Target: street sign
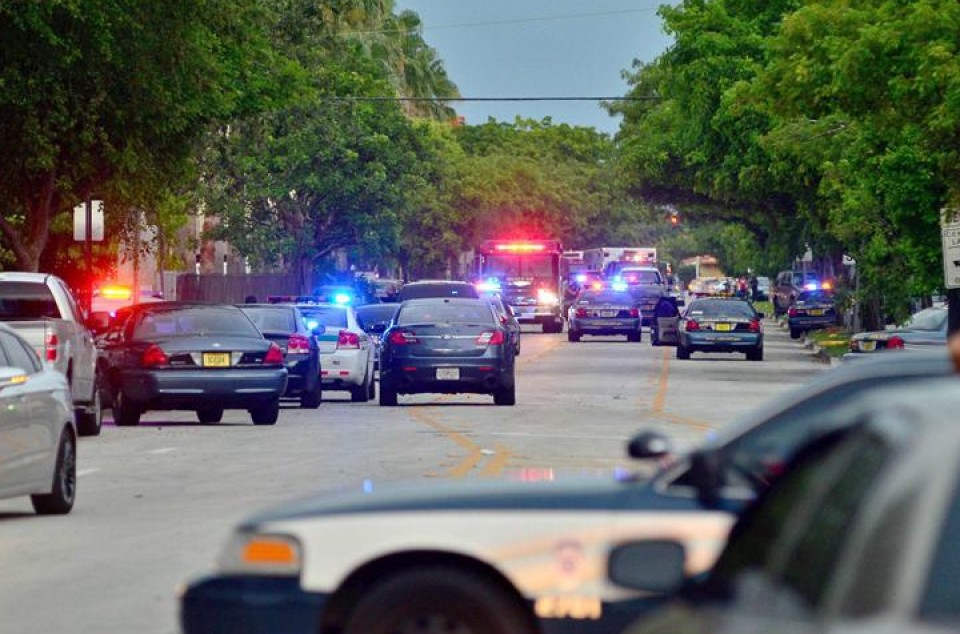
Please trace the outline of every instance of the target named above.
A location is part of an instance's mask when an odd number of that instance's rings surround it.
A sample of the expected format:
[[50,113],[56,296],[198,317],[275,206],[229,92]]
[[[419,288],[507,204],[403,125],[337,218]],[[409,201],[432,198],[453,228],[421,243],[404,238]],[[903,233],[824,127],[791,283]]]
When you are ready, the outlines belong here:
[[943,209],[941,222],[944,271],[945,275],[945,288],[950,289],[960,289],[960,214],[960,210],[954,209]]
[[[98,242],[104,240],[104,220],[103,201],[97,200],[92,201],[92,224],[91,222],[92,234],[91,239]],[[73,210],[74,241],[86,241],[86,217],[84,204],[76,206]]]

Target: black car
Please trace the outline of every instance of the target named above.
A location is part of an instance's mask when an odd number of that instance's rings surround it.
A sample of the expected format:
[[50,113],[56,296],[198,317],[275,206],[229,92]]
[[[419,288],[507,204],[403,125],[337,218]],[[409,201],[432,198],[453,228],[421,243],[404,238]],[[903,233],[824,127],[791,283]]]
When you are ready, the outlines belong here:
[[639,301],[628,290],[616,290],[609,288],[595,290],[591,288],[582,292],[568,311],[568,342],[579,342],[583,335],[625,335],[629,342],[640,342],[642,338],[642,329],[643,317]]
[[402,302],[413,299],[452,297],[465,298],[479,298],[479,292],[473,284],[463,281],[435,280],[425,280],[404,284],[398,293],[397,301]]
[[432,393],[472,393],[493,394],[496,405],[514,405],[516,400],[514,375],[515,353],[509,344],[507,332],[485,299],[440,298],[409,301],[402,303],[392,325],[383,335],[380,352],[380,404],[386,406],[397,405],[397,394]]
[[286,388],[287,372],[281,347],[266,339],[248,317],[236,306],[164,302],[137,305],[119,314],[111,329],[100,338],[99,372],[104,381],[116,425],[137,426],[142,414],[149,410],[194,410],[201,422],[213,423],[221,421],[224,409],[247,409],[256,425],[273,425],[278,419],[280,398]]
[[821,329],[837,324],[837,314],[835,306],[835,297],[831,290],[819,290],[806,290],[799,293],[796,298],[793,305],[787,311],[790,334],[791,338],[798,339],[807,331]]
[[[357,319],[361,327],[370,337],[375,347],[379,350],[380,340],[383,333],[389,326],[399,306],[399,303],[381,303],[358,306],[355,310]],[[379,369],[379,353],[375,357],[375,369]]]
[[520,355],[521,347],[520,337],[521,335],[521,327],[512,310],[506,302],[498,295],[489,295],[487,298],[501,323],[507,331],[509,340],[514,349],[515,355]]
[[277,304],[244,304],[239,307],[254,323],[266,339],[275,342],[284,354],[284,361],[288,374],[287,386],[284,397],[299,397],[301,407],[314,410],[320,405],[322,392],[320,354],[314,331],[307,328],[302,314],[296,306]]

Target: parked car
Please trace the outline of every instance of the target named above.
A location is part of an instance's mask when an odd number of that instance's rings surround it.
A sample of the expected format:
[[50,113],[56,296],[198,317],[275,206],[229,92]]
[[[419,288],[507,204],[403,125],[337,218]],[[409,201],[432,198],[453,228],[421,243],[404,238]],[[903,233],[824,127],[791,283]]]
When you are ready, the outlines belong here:
[[859,333],[852,336],[850,342],[850,354],[855,355],[886,350],[931,346],[942,346],[947,342],[948,310],[945,306],[925,309],[916,313],[904,324],[896,329]]
[[479,292],[473,284],[463,281],[435,280],[424,280],[403,284],[397,296],[397,302],[402,302],[412,299],[447,297],[472,298],[479,298]]
[[521,351],[521,327],[512,310],[508,304],[504,301],[500,295],[489,295],[485,296],[493,308],[495,313],[501,324],[507,332],[509,345],[513,347],[515,355],[519,356]]
[[676,346],[679,342],[679,332],[680,312],[677,301],[673,296],[665,296],[660,299],[654,308],[651,323],[650,337],[652,346]]
[[679,319],[677,353],[677,359],[689,359],[693,352],[704,352],[745,353],[748,361],[763,361],[763,337],[762,320],[765,315],[756,311],[751,303],[745,299],[713,297],[693,300]]
[[769,277],[763,276],[759,276],[755,279],[757,280],[756,288],[756,292],[753,298],[756,301],[770,301],[771,285],[771,281]]
[[[864,394],[896,385],[918,386],[955,371],[945,351],[867,360],[820,374],[809,384],[786,393],[740,419],[693,454],[676,456],[651,479],[630,478],[523,484],[449,485],[304,500],[259,514],[239,526],[222,551],[218,571],[189,585],[181,599],[181,621],[185,634],[235,632],[235,623],[244,623],[247,634],[317,632],[317,623],[345,634],[417,630],[417,624],[440,618],[451,630],[503,634],[542,632],[618,632],[665,598],[663,594],[642,593],[613,583],[606,576],[611,554],[620,543],[644,539],[683,540],[688,546],[688,572],[693,575],[710,567],[723,546],[734,517],[764,490],[801,445],[833,430],[856,424],[869,400]],[[631,456],[663,459],[669,450],[668,438],[644,431],[629,443]],[[655,574],[658,561],[637,562]],[[247,556],[272,551],[270,560]]]
[[286,389],[287,377],[282,350],[277,344],[266,339],[248,317],[236,306],[162,302],[149,304],[140,304],[120,311],[113,327],[101,337],[100,372],[105,381],[115,423],[121,426],[136,426],[147,410],[193,410],[202,423],[216,423],[221,420],[225,409],[246,409],[256,425],[274,425],[278,419],[280,398]]
[[277,344],[283,353],[288,376],[284,397],[299,398],[301,408],[316,409],[321,404],[322,386],[320,352],[315,336],[319,331],[320,327],[311,331],[306,325],[304,317],[296,306],[277,304],[246,304],[238,306],[254,323],[266,339]]
[[774,283],[771,297],[774,308],[774,314],[778,317],[787,313],[787,312],[801,292],[805,290],[819,290],[821,286],[817,275],[813,272],[786,270],[779,273]]
[[0,324],[0,499],[30,495],[32,506],[39,515],[70,513],[75,501],[77,486],[76,461],[77,432],[69,386],[65,376],[48,365],[43,364],[30,343],[17,332],[4,324]]
[[324,391],[349,391],[352,402],[366,402],[376,397],[375,364],[377,351],[375,343],[359,323],[355,309],[345,304],[298,304],[297,306],[303,315],[308,328],[314,330],[322,325],[324,331],[315,333],[321,356],[321,374]]
[[489,302],[483,299],[435,298],[403,302],[390,328],[384,334],[381,347],[380,405],[396,406],[398,394],[433,393],[469,393],[492,394],[497,405],[513,406],[516,401],[515,354],[509,342],[506,328],[501,324]]
[[100,434],[102,418],[102,406],[97,381],[96,362],[97,354],[92,333],[77,302],[64,282],[55,276],[42,273],[16,272],[0,272],[0,320],[23,336],[41,358],[67,377],[77,421],[77,431],[84,436],[94,436]]
[[[960,586],[955,582],[960,570],[960,490],[957,466],[960,462],[960,431],[955,413],[960,409],[960,379],[951,377],[871,395],[862,423],[816,439],[795,457],[780,480],[738,521],[722,554],[705,580],[690,580],[683,588],[685,558],[680,541],[621,543],[610,567],[611,578],[637,590],[680,587],[676,601],[668,608],[641,620],[628,634],[741,634],[787,632],[794,634],[874,634],[955,632],[960,621]],[[640,555],[658,561],[656,569],[634,565]]]
[[826,328],[837,324],[838,317],[835,304],[835,297],[832,290],[805,290],[800,292],[787,312],[789,330],[791,338],[798,339],[806,332]]

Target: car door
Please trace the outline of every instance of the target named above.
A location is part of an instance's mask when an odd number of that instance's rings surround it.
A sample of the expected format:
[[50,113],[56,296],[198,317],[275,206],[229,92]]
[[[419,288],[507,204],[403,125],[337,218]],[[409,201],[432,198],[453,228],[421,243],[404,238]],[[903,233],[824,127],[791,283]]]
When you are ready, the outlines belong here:
[[0,474],[0,489],[17,490],[34,487],[52,472],[51,462],[54,458],[57,438],[51,416],[43,417],[47,410],[43,401],[49,397],[49,388],[42,379],[39,358],[15,336],[7,332],[0,332],[0,347],[3,367],[19,369],[15,379],[9,372],[5,381],[0,382]]
[[679,327],[680,315],[675,298],[669,297],[661,297],[655,308],[655,313],[657,342],[659,345],[676,346],[679,340]]

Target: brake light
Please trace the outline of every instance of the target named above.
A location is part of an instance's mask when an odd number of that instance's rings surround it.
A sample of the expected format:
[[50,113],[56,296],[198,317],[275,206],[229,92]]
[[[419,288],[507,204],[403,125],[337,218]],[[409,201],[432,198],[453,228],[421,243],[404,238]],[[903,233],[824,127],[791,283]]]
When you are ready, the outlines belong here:
[[403,330],[394,330],[387,339],[390,344],[401,346],[418,343],[418,340],[415,335],[411,332]]
[[755,332],[759,333],[762,329],[760,321],[757,319],[753,319],[749,324],[748,328],[750,332]]
[[581,318],[586,318],[587,316],[587,312],[585,308],[577,308],[576,311],[576,317]]
[[158,346],[158,345],[154,344],[148,347],[143,353],[141,359],[141,365],[144,367],[158,367],[167,365],[169,360],[164,351]]
[[788,311],[788,316],[791,317],[796,317],[798,314],[798,309],[794,307],[790,307]]
[[263,365],[283,365],[283,353],[279,346],[275,343],[271,342],[270,346],[264,358]]
[[508,319],[507,316],[503,315],[501,316],[500,317],[500,321],[502,325],[506,325],[508,323]]
[[49,362],[56,362],[58,355],[58,349],[59,341],[57,335],[54,333],[48,333],[45,340],[45,359]]
[[630,317],[635,318],[639,318],[640,316],[640,310],[635,307],[630,309],[629,313]]
[[287,350],[289,354],[308,354],[310,349],[309,343],[309,339],[305,336],[298,334],[293,334],[288,337]]
[[360,340],[358,334],[345,330],[341,330],[338,337],[337,346],[338,349],[360,349]]
[[481,334],[476,340],[476,344],[485,346],[488,345],[502,345],[505,341],[503,331],[498,330],[496,331],[488,331]]
[[887,349],[905,349],[905,341],[899,336],[894,335],[889,338],[886,345]]
[[700,329],[700,326],[697,321],[693,320],[694,319],[690,319],[685,322],[685,331],[696,331]]

